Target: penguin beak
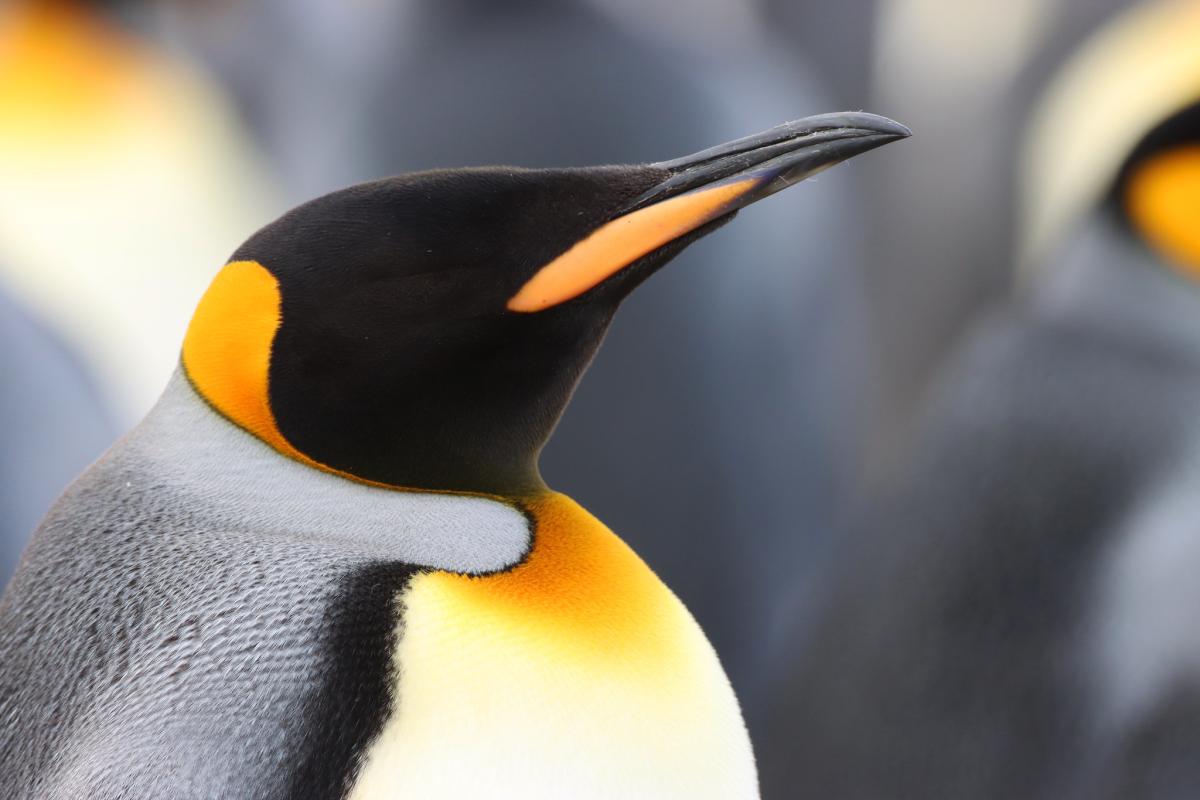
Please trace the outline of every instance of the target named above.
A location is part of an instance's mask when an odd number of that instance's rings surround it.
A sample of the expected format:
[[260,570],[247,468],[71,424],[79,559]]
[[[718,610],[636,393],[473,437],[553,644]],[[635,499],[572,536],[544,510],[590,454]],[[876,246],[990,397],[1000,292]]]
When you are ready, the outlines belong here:
[[851,157],[912,134],[907,127],[884,117],[858,111],[810,116],[682,158],[650,165],[666,172],[668,177],[621,209],[616,216],[537,271],[507,303],[508,310],[527,313],[540,311],[577,297],[644,256],[697,229]]
[[869,113],[844,112],[819,115],[783,124],[758,134],[746,137],[678,159],[653,165],[673,173],[670,177],[635,200],[630,207],[631,211],[689,192],[708,193],[728,183],[746,183],[746,190],[730,203],[723,213],[737,210],[845,160],[893,141],[911,136],[909,128],[887,118]]

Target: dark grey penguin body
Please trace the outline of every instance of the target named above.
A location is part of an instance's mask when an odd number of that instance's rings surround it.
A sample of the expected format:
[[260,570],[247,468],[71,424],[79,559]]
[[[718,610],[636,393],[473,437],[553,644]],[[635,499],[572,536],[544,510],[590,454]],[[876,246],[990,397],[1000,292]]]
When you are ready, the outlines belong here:
[[764,759],[779,768],[762,775],[766,797],[911,798],[1170,798],[1195,796],[1195,764],[1200,762],[1200,719],[1180,714],[1200,701],[1200,632],[1179,618],[1179,604],[1197,593],[1188,586],[1200,563],[1200,289],[1167,270],[1156,256],[1106,220],[1096,219],[1067,248],[1051,284],[992,318],[968,344],[936,388],[910,455],[850,527],[819,625],[781,678],[777,730],[801,731],[771,744],[792,757]]

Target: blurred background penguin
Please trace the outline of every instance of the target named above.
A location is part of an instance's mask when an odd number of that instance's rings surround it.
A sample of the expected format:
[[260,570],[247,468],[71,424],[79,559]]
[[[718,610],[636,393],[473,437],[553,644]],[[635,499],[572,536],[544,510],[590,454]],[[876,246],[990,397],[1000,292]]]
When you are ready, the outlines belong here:
[[108,6],[63,0],[10,0],[0,4],[0,317],[0,443],[0,583],[9,579],[25,540],[58,493],[122,431],[139,419],[163,390],[163,377],[173,369],[190,309],[230,247],[276,208],[257,156],[220,91],[197,71],[187,68],[160,47],[120,26]]
[[[503,162],[536,167],[661,159],[831,107],[868,108],[906,121],[917,132],[902,155],[820,176],[821,192],[786,192],[686,254],[629,302],[543,460],[547,480],[610,522],[686,602],[713,641],[744,705],[769,797],[1168,796],[1200,786],[1186,742],[1197,642],[1187,634],[1190,498],[1197,349],[1191,224],[1195,211],[1188,109],[1200,96],[1198,3],[1112,0],[693,0],[353,0],[0,1],[0,586],[54,494],[148,408],[170,375],[191,306],[232,247],[287,206],[355,181],[421,168]],[[748,258],[775,271],[726,269]]]
[[1033,113],[1027,139],[1018,243],[1022,266],[1017,295],[982,322],[936,380],[909,442],[848,525],[815,631],[782,672],[779,707],[760,746],[768,796],[1039,798],[1185,798],[1200,792],[1200,640],[1194,621],[1200,553],[1200,425],[1200,130],[1200,3],[1175,1],[1144,5],[1117,17],[1070,59]]

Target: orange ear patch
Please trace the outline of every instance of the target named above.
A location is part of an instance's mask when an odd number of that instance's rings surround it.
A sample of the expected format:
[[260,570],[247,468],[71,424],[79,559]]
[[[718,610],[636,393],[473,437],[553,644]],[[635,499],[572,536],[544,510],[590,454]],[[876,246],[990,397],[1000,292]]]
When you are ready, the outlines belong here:
[[268,380],[272,344],[281,320],[281,297],[277,280],[261,265],[251,260],[228,263],[217,275],[199,303],[184,339],[182,358],[185,371],[198,392],[226,417],[286,455],[311,464],[309,459],[294,448],[281,434],[269,405]]
[[759,184],[758,180],[749,178],[686,193],[624,215],[600,227],[538,271],[507,303],[508,310],[523,312],[540,311],[579,296],[646,254],[700,227],[721,215],[734,200]]
[[1151,158],[1136,170],[1129,181],[1125,200],[1130,216],[1141,234],[1149,244],[1165,256],[1190,278],[1200,278],[1200,144],[1176,148]]
[[282,320],[280,288],[275,277],[259,263],[252,261],[230,262],[219,272],[200,301],[187,330],[183,344],[182,361],[185,373],[195,389],[223,415],[282,454],[315,468],[362,484],[391,489],[401,488],[363,478],[322,464],[300,451],[287,440],[279,429],[269,403],[269,375],[271,352],[275,336]]

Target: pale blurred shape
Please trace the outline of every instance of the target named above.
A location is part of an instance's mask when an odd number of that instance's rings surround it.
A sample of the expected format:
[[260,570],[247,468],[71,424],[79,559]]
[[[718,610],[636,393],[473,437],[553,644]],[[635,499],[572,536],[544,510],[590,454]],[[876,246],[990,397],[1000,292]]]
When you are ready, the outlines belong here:
[[187,319],[206,283],[240,241],[270,218],[276,207],[265,179],[223,100],[199,76],[71,4],[30,4],[11,5],[0,11],[0,279],[53,326],[91,363],[105,393],[125,425],[140,417],[160,393],[175,364]]
[[1035,265],[1046,262],[1044,255],[1108,189],[1129,152],[1152,128],[1200,97],[1200,3],[1195,0],[1168,0],[1137,5],[1107,25],[1073,56],[1037,104],[1021,169],[1020,262],[1024,281],[1036,277],[1029,272]]
[[875,84],[882,95],[889,97],[924,97],[931,104],[946,104],[948,97],[977,103],[990,87],[1007,83],[1038,46],[1052,21],[1058,3],[1054,0],[1010,0],[1000,3],[983,0],[891,0],[882,3],[880,11]]

